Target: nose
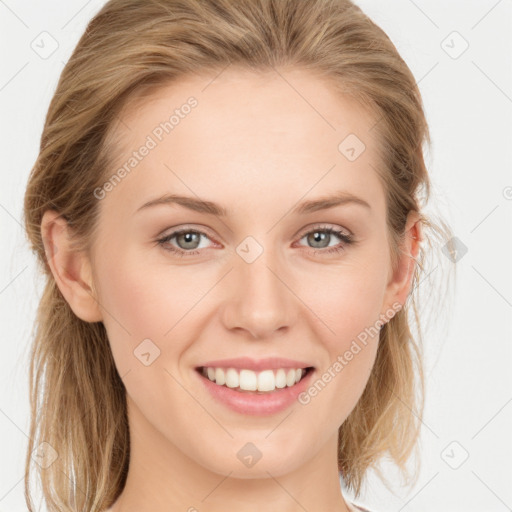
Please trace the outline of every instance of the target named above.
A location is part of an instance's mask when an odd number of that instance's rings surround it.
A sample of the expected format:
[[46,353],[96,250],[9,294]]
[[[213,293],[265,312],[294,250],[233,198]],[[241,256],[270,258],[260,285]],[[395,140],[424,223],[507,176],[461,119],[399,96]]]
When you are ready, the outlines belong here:
[[223,312],[223,322],[227,329],[245,331],[257,339],[273,337],[277,331],[287,332],[294,323],[298,316],[298,306],[300,302],[293,292],[290,274],[284,270],[285,265],[278,258],[272,257],[271,250],[264,250],[256,260],[250,263],[241,258],[236,257],[234,267],[230,275],[230,288]]

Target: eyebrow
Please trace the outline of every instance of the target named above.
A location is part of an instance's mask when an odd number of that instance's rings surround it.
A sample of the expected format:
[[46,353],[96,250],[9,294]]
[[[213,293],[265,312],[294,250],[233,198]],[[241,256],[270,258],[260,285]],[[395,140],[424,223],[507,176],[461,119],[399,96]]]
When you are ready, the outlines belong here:
[[[192,197],[173,194],[167,194],[151,200],[145,203],[138,208],[135,213],[158,205],[168,205],[177,204],[188,209],[201,213],[204,213],[220,217],[226,217],[230,214],[227,209],[213,202],[206,200]],[[292,213],[302,215],[343,205],[350,204],[359,205],[371,210],[370,204],[361,198],[354,195],[348,192],[341,191],[332,195],[326,196],[313,200],[305,201],[301,203],[292,210]]]

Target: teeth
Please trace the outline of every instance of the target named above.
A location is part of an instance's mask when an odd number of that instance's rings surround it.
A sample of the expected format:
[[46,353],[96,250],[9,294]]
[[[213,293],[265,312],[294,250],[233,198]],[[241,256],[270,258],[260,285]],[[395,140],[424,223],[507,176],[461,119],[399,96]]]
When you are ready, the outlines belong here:
[[226,375],[226,380],[225,384],[226,386],[231,388],[235,388],[239,387],[239,377],[238,372],[237,371],[231,368],[227,370]]
[[202,368],[202,374],[211,381],[219,385],[224,385],[230,388],[240,391],[249,391],[270,392],[279,389],[292,386],[299,382],[306,372],[306,369],[279,369],[275,371],[270,369],[257,373],[251,370],[245,369],[239,370],[232,368],[225,369],[207,367],[209,368]]
[[275,387],[278,388],[282,388],[286,387],[286,373],[284,369],[280,369],[276,371],[275,382]]

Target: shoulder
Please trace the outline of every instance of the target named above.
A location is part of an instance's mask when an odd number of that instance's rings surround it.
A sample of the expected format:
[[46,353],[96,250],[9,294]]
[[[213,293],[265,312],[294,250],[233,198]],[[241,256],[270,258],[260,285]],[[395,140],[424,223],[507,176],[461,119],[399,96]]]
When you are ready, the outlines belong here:
[[351,512],[372,512],[368,510],[368,509],[361,506],[355,505],[355,504],[348,501],[346,501],[348,507]]

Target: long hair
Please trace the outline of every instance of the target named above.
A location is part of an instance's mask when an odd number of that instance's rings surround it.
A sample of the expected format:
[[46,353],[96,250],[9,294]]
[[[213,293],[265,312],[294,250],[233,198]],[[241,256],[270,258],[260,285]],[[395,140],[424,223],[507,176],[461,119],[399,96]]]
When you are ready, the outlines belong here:
[[[375,468],[383,455],[387,453],[405,475],[408,458],[417,444],[424,403],[424,383],[421,328],[418,311],[418,287],[429,251],[450,232],[444,222],[437,224],[422,211],[431,191],[422,145],[431,143],[420,94],[413,75],[387,35],[349,0],[111,0],[92,18],[63,70],[45,120],[39,152],[28,181],[24,205],[25,230],[46,281],[37,312],[30,355],[30,437],[26,457],[25,497],[30,511],[34,510],[29,479],[35,466],[49,512],[105,510],[114,503],[125,485],[130,456],[130,443],[124,384],[117,372],[103,323],[79,320],[60,293],[46,259],[40,224],[45,210],[54,209],[70,224],[76,251],[88,251],[98,223],[98,203],[93,191],[102,185],[111,170],[115,148],[110,137],[119,112],[135,98],[192,73],[218,73],[229,65],[258,72],[286,67],[306,69],[329,82],[374,113],[378,119],[374,127],[379,143],[378,173],[385,187],[392,266],[396,266],[408,211],[420,212],[425,236],[417,261],[412,290],[403,309],[381,328],[375,363],[361,398],[339,430],[338,467],[347,486],[359,495],[366,469]],[[33,451],[43,449],[49,464],[34,464]],[[410,328],[411,317],[416,318],[416,335]]]

